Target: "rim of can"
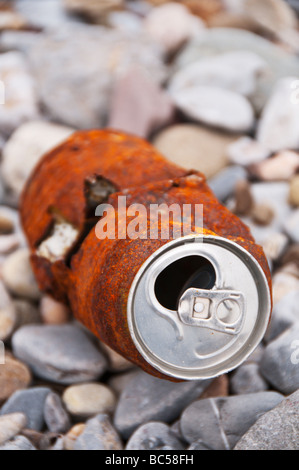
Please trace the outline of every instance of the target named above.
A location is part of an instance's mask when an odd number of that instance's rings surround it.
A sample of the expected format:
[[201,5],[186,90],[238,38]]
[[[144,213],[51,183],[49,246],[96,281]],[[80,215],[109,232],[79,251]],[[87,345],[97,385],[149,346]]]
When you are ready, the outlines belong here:
[[[233,370],[239,366],[251,355],[263,338],[267,329],[271,315],[271,293],[269,284],[265,274],[261,266],[254,256],[241,246],[232,240],[214,235],[190,235],[171,240],[154,252],[142,265],[135,276],[129,291],[127,306],[127,318],[129,330],[133,341],[137,349],[144,359],[154,368],[160,372],[170,377],[186,380],[196,380],[213,378]],[[249,339],[234,356],[217,366],[202,370],[199,367],[196,372],[190,372],[190,368],[179,367],[175,367],[168,364],[155,355],[147,346],[142,339],[137,328],[134,316],[134,302],[137,289],[140,281],[151,266],[163,255],[170,252],[175,248],[192,243],[201,246],[201,243],[207,243],[223,247],[238,257],[245,265],[251,273],[254,280],[258,295],[258,299],[263,301],[263,306],[259,301],[257,317]],[[201,256],[200,251],[197,255]]]

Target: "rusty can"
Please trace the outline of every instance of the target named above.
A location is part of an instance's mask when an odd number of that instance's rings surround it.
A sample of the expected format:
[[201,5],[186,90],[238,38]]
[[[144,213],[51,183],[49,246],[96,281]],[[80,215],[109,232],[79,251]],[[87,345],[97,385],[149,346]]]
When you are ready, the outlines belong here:
[[[144,141],[109,130],[79,132],[45,157],[34,172],[23,195],[22,219],[32,252],[32,264],[41,289],[70,304],[76,318],[113,349],[152,375],[171,380],[189,380],[214,377],[233,369],[242,363],[261,341],[269,322],[272,305],[270,272],[262,249],[255,243],[247,226],[219,202],[208,187],[202,174],[184,170],[168,162]],[[152,237],[151,206],[161,204],[183,208],[184,204],[201,205],[203,209],[201,224],[191,215],[191,224],[185,231],[185,219],[167,221],[169,231],[167,236],[161,236],[166,224],[160,217],[155,222],[156,236]],[[103,217],[90,219],[90,196],[85,186],[92,181],[104,181],[105,197],[102,197],[103,184],[92,195],[96,202],[103,202],[113,209],[106,216],[107,230],[105,238],[98,236],[99,225],[103,223]],[[60,227],[59,216],[68,227],[71,241],[66,251],[61,251],[59,256],[49,256],[49,247],[57,235],[54,230],[51,209],[56,206],[56,221]],[[136,237],[128,236],[128,230],[132,221],[131,205],[145,208],[146,220]],[[55,181],[45,179],[49,169],[58,176]],[[125,230],[123,236],[115,236],[115,229],[121,225]],[[119,199],[125,199],[125,206],[120,210]],[[74,160],[69,161],[69,151],[75,152]],[[82,155],[85,151],[89,157],[88,165]],[[42,193],[38,206],[36,195]],[[34,211],[28,212],[30,206],[35,205]],[[70,188],[71,198],[67,194],[66,188]]]

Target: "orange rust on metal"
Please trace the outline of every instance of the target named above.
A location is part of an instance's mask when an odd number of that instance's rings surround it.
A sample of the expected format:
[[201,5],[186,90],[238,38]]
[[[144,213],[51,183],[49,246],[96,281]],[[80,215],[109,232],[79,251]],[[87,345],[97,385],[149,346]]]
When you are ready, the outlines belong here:
[[[69,302],[76,318],[113,349],[155,376],[175,380],[157,371],[139,354],[132,340],[127,323],[127,299],[133,280],[143,263],[160,247],[171,239],[174,221],[170,220],[170,239],[150,239],[149,234],[149,218],[144,233],[145,239],[117,239],[97,239],[94,226],[81,237],[80,243],[72,253],[67,262],[63,259],[53,262],[37,255],[36,248],[49,231],[53,222],[51,211],[52,207],[82,233],[86,228],[86,201],[85,182],[96,175],[104,178],[114,185],[116,192],[107,196],[106,202],[114,207],[117,225],[118,213],[118,196],[126,196],[127,207],[133,203],[142,204],[147,208],[152,204],[177,204],[181,207],[185,204],[203,204],[203,228],[195,227],[196,232],[229,238],[247,250],[260,263],[271,289],[271,278],[267,262],[262,248],[256,245],[248,227],[237,217],[220,204],[206,183],[203,175],[197,172],[187,171],[170,163],[145,141],[119,132],[103,130],[77,132],[65,142],[44,157],[33,174],[23,194],[22,211],[22,221],[32,252],[32,264],[40,287],[58,299]],[[160,221],[157,228],[160,235],[163,228]],[[128,215],[127,224],[131,221]]]

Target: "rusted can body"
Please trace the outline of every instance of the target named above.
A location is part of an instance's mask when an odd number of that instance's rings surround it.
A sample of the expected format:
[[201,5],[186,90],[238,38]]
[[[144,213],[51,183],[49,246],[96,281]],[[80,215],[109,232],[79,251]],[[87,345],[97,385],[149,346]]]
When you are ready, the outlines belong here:
[[[270,317],[271,307],[271,281],[268,266],[262,249],[255,244],[248,228],[235,216],[219,203],[208,187],[202,174],[182,169],[166,161],[148,144],[140,139],[111,131],[88,131],[75,134],[64,144],[45,156],[31,177],[23,196],[22,219],[32,252],[32,264],[41,289],[70,304],[75,317],[112,348],[151,374],[172,380],[196,379],[216,376],[237,366],[249,355],[262,338]],[[168,220],[168,236],[161,236],[165,227],[161,218],[156,220],[154,238],[150,207],[164,205],[182,208],[186,204],[203,206],[202,223],[198,224],[192,214],[189,232],[183,220]],[[133,219],[132,210],[136,204],[146,209],[146,223],[138,229],[138,237],[128,237],[128,230]],[[113,210],[104,217],[107,227],[106,238],[96,235],[103,218],[94,218],[95,203],[107,203]],[[51,252],[52,240],[59,238],[59,227],[55,233],[55,226],[67,226],[70,234],[67,249]],[[126,202],[120,211],[119,200]],[[115,232],[122,226],[122,236]]]

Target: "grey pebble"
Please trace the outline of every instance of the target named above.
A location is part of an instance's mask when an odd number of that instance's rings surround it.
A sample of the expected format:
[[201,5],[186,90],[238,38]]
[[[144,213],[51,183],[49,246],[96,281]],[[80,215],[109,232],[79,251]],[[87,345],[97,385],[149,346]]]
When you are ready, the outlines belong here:
[[132,435],[127,443],[126,450],[183,450],[184,446],[183,445],[172,432],[169,426],[164,423],[160,422],[148,422],[137,429]]
[[200,440],[198,440],[191,444],[191,445],[186,449],[190,451],[197,450],[214,450],[212,449]]
[[38,377],[63,384],[70,384],[93,380],[102,375],[106,368],[106,361],[104,357],[81,328],[75,325],[69,324],[63,325],[27,325],[18,330],[13,336],[12,340],[13,350],[16,357],[20,358],[30,366],[33,371]]
[[161,421],[169,423],[177,419],[184,408],[194,400],[198,398],[211,382],[210,380],[175,383],[154,377],[143,372],[139,372],[125,387],[120,397],[114,418],[114,423],[116,428],[124,438],[128,438],[138,426],[149,421]]
[[285,394],[289,394],[295,392],[299,387],[299,322],[286,331],[268,345],[265,350],[261,363],[260,368],[262,375],[278,390]]
[[80,435],[76,441],[74,446],[74,450],[122,450],[122,443],[120,438],[117,432],[112,425],[108,416],[104,414],[100,414],[95,417],[87,421],[86,426],[84,430]]
[[44,416],[45,422],[50,432],[57,433],[66,433],[70,429],[71,425],[70,419],[66,411],[63,406],[62,401],[56,393],[52,392],[47,395],[45,402],[44,411]]
[[259,365],[255,363],[248,363],[241,366],[235,371],[230,380],[230,384],[232,393],[236,395],[255,393],[265,391],[269,388],[267,383],[260,373],[259,369]]
[[25,414],[27,418],[27,428],[32,429],[38,431],[42,430],[44,423],[44,406],[47,395],[49,394],[51,390],[45,387],[37,387],[28,389],[16,391],[4,404],[0,411],[0,415],[6,415],[11,413],[20,412]]
[[284,229],[286,233],[294,243],[299,243],[299,209],[296,209],[285,221],[284,225]]
[[255,422],[262,414],[270,410],[283,400],[283,396],[275,392],[261,392],[259,393],[199,400],[191,404],[183,413],[181,419],[181,429],[184,437],[190,444],[199,440],[206,446],[215,450],[228,450],[233,448],[243,435]]
[[285,399],[276,407],[259,418],[255,424],[249,429],[236,445],[235,450],[299,450],[299,389],[290,396]]
[[284,296],[278,303],[274,305],[271,321],[266,334],[265,339],[268,342],[270,342],[277,338],[279,335],[299,321],[299,311],[298,307],[299,303],[299,291],[292,291]]
[[225,201],[226,199],[234,194],[235,187],[237,182],[241,180],[247,179],[247,172],[242,166],[233,165],[226,168],[220,172],[215,176],[208,181],[210,187],[216,196],[220,201]]
[[3,450],[15,451],[18,450],[24,451],[25,450],[27,451],[32,450],[36,450],[36,449],[30,441],[25,436],[19,435],[20,436],[16,436],[13,440],[9,441],[2,446],[0,446],[0,451]]

